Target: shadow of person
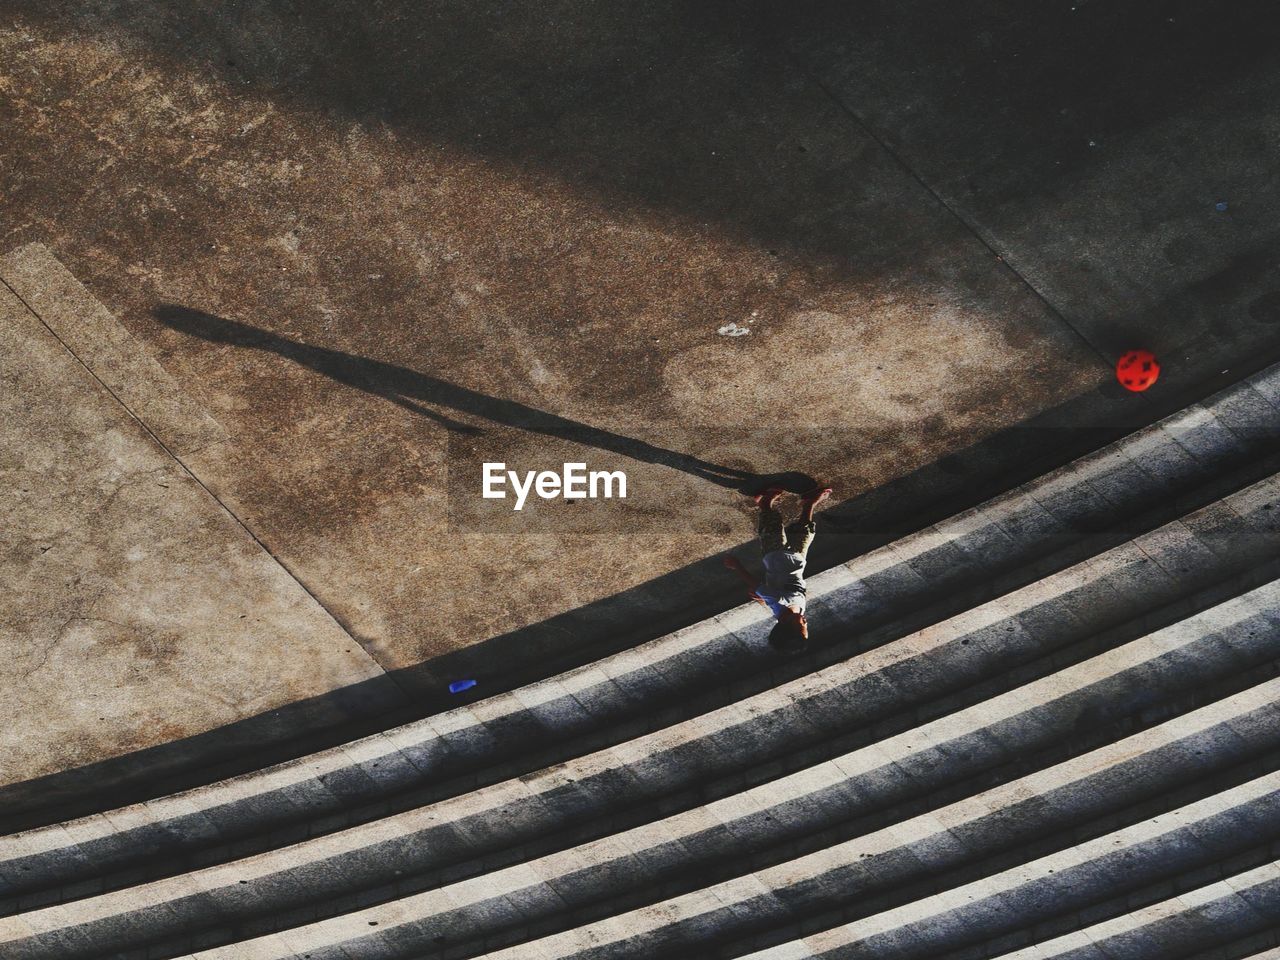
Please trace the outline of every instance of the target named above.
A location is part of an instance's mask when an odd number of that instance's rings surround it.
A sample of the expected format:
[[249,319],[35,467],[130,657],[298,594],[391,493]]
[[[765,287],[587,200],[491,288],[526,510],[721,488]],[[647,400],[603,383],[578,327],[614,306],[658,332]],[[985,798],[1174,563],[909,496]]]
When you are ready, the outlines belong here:
[[383,398],[458,433],[475,434],[483,429],[456,419],[444,411],[480,418],[489,422],[586,445],[643,462],[659,464],[744,493],[755,493],[771,485],[801,493],[816,485],[813,479],[800,472],[761,474],[714,463],[538,409],[517,401],[497,398],[406,367],[295,341],[245,324],[186,307],[166,303],[152,310],[157,320],[169,328],[209,341],[274,353],[338,381]]

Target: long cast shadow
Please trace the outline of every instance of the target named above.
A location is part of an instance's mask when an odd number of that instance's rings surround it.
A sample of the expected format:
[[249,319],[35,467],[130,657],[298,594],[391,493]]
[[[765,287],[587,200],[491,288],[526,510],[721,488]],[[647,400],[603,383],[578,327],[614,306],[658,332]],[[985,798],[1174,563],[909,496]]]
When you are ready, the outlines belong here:
[[544,411],[517,401],[494,397],[412,369],[340,351],[303,343],[239,322],[178,305],[164,304],[152,311],[157,319],[170,328],[211,342],[231,344],[276,354],[338,381],[385,399],[457,433],[470,434],[481,432],[482,428],[457,419],[435,407],[509,427],[590,446],[638,461],[662,465],[719,485],[750,494],[771,485],[801,493],[816,485],[813,478],[799,471],[763,474],[722,465]]

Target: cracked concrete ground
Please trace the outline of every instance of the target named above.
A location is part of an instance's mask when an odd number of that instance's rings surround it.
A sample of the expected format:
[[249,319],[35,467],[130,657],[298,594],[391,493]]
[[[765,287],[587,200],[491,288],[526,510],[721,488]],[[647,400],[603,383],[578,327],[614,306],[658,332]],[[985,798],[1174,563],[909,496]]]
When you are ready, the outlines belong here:
[[[1028,42],[1000,78],[1012,87],[1048,39],[1028,18],[990,2],[942,28],[911,5],[868,26],[837,11],[800,17],[766,4],[557,2],[523,9],[483,3],[286,4],[261,0],[210,11],[174,0],[44,3],[0,1],[0,252],[41,242],[99,299],[181,397],[218,428],[196,444],[168,414],[138,413],[152,375],[118,364],[116,390],[166,448],[243,525],[241,551],[257,540],[317,602],[341,627],[222,638],[218,655],[203,649],[218,610],[177,606],[163,616],[188,625],[163,651],[140,634],[120,644],[137,662],[127,683],[86,643],[59,662],[65,695],[10,780],[187,736],[375,671],[393,671],[406,691],[440,691],[434,659],[626,592],[747,539],[751,524],[730,477],[796,470],[831,481],[846,502],[1069,399],[1107,389],[1111,322],[1123,310],[1126,339],[1164,329],[1169,313],[1133,312],[1128,301],[1141,276],[1143,303],[1193,303],[1167,345],[1194,354],[1208,335],[1234,349],[1268,325],[1247,311],[1223,327],[1221,315],[1264,295],[1271,277],[1264,198],[1250,141],[1207,158],[1224,190],[1255,195],[1236,220],[1200,223],[1190,211],[1160,228],[1161,244],[1199,252],[1231,233],[1221,258],[1195,254],[1155,274],[1126,251],[1151,232],[1152,208],[1093,222],[1097,197],[1150,167],[1178,126],[1204,123],[1202,100],[1164,104],[1169,121],[1123,140],[1124,151],[1071,151],[1073,177],[1052,180],[1053,204],[1035,203],[1038,168],[1029,163],[1002,194],[1002,169],[1038,152],[997,135],[1038,115],[1035,98],[1003,102],[983,85],[988,40],[951,62],[945,41],[1002,28]],[[458,489],[457,465],[500,459],[527,470],[569,458],[628,471],[635,494],[624,504],[549,505],[522,518],[475,514]],[[66,463],[92,473],[103,453],[13,417],[10,468],[37,482]],[[647,608],[556,631],[528,656],[560,655],[653,618]],[[1246,70],[1200,76],[1233,86],[1243,119],[1275,75],[1274,57],[1250,45]],[[46,580],[47,626],[101,614],[106,595],[70,593]],[[154,725],[139,706],[70,752],[97,696],[148,705],[168,720]],[[724,584],[701,573],[646,600],[675,617]],[[218,551],[167,565],[157,581],[175,592],[223,562]],[[116,338],[102,322],[71,349],[106,384],[102,344]],[[127,568],[128,547],[109,540],[94,563],[109,584]],[[1211,301],[1196,301],[1191,279],[1233,267]],[[1169,175],[1161,188],[1191,211],[1192,183]],[[230,690],[257,669],[244,697],[192,694],[198,684]],[[1075,255],[1085,249],[1099,276],[1131,280],[1081,281]],[[220,573],[228,596],[248,597],[232,564]],[[1166,382],[1192,383],[1205,372],[1188,359]],[[1125,89],[1099,100],[1122,127]],[[76,408],[83,399],[53,392],[40,402]],[[1164,62],[1146,79],[1159,88],[1173,68]],[[368,660],[345,661],[352,637]],[[719,482],[691,460],[720,468]]]
[[0,667],[4,699],[5,749],[0,755],[0,782],[8,782],[92,762],[119,752],[122,745],[182,737],[196,725],[219,725],[301,698],[380,675],[376,664],[113,398],[7,287],[0,287],[0,423],[0,474],[6,534],[0,569],[5,588],[0,614],[6,649]]

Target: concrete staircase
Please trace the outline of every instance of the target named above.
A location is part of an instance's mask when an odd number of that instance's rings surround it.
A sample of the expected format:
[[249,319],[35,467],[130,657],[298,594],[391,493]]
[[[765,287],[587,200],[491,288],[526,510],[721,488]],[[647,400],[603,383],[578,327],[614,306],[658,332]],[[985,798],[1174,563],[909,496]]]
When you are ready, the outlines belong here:
[[1262,958],[1280,954],[1280,534],[1280,367],[1276,367],[1013,492],[811,579],[810,612],[818,631],[812,652],[785,660],[767,649],[768,614],[752,603],[635,649],[487,700],[252,774],[66,823],[39,824],[0,839],[0,955],[4,960],[198,957],[204,960],[455,958],[955,958]]

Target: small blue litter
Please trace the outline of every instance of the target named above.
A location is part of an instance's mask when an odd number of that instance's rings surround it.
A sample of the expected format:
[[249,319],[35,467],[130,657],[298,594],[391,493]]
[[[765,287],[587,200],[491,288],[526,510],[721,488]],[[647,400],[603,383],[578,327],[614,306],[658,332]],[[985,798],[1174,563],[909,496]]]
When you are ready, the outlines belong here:
[[474,679],[465,679],[450,682],[448,688],[450,692],[456,694],[475,687],[478,682]]
[[1226,212],[1228,208],[1228,204],[1226,200],[1221,200],[1215,203],[1214,207],[1217,212]]

